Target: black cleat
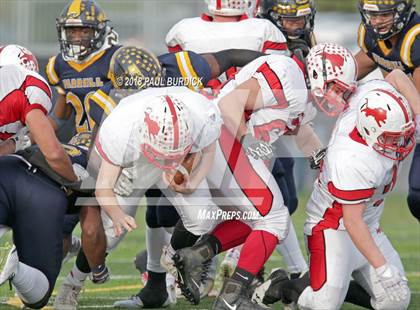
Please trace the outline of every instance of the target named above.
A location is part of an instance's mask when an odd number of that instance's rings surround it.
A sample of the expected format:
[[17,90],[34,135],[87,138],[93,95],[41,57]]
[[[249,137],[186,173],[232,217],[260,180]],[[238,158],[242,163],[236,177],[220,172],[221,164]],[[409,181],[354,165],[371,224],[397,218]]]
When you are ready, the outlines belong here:
[[218,310],[260,310],[267,309],[267,307],[253,303],[248,296],[248,292],[247,288],[243,286],[243,284],[230,278],[229,278],[224,281],[223,287],[220,293],[216,299],[213,305],[213,309]]
[[184,248],[176,252],[172,258],[177,269],[178,275],[178,283],[182,293],[186,298],[189,301],[194,304],[198,304],[200,301],[200,284],[202,279],[203,269],[203,257],[196,251],[190,248]]
[[289,280],[288,275],[286,271],[282,269],[274,269],[268,277],[267,281],[255,289],[252,300],[260,304],[266,304],[264,305],[272,304],[282,299],[282,287],[285,281]]

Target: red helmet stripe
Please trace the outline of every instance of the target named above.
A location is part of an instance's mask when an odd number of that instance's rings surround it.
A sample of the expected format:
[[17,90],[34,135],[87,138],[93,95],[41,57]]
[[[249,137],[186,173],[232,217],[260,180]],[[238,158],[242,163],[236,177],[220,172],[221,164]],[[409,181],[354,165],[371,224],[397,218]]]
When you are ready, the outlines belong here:
[[217,0],[216,3],[216,10],[221,10],[222,8],[222,0]]
[[172,117],[173,128],[174,136],[174,143],[173,148],[176,149],[178,148],[179,144],[179,134],[180,136],[179,130],[178,117],[176,112],[174,103],[173,102],[169,96],[165,96],[166,101],[168,104]]
[[383,92],[384,93],[388,95],[394,99],[399,105],[403,112],[404,113],[405,121],[408,122],[410,121],[408,114],[408,112],[406,108],[402,102],[401,99],[396,96],[391,92],[386,90],[380,89],[376,89],[375,91]]

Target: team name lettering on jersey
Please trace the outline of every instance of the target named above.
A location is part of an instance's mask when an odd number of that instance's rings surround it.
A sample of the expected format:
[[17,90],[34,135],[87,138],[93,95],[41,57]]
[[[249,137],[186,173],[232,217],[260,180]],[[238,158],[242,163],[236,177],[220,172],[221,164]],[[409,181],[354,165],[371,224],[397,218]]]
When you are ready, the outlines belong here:
[[95,88],[102,87],[104,84],[100,77],[90,77],[86,78],[79,78],[63,79],[63,84],[65,89],[84,88]]

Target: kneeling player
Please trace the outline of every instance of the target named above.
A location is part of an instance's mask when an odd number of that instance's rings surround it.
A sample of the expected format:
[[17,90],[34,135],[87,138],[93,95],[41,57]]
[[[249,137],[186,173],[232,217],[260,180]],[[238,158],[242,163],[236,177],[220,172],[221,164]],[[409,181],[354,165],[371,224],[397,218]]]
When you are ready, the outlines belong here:
[[413,139],[414,124],[411,109],[406,100],[398,93],[389,89],[375,89],[362,96],[357,111],[352,109],[342,115],[330,142],[321,174],[318,179],[307,207],[308,218],[305,227],[310,255],[310,286],[305,289],[299,298],[299,306],[305,309],[337,309],[341,307],[347,292],[351,276],[370,293],[374,309],[407,309],[410,299],[410,294],[400,257],[379,227],[379,222],[384,206],[384,197],[395,185],[400,162],[408,155],[414,146]]

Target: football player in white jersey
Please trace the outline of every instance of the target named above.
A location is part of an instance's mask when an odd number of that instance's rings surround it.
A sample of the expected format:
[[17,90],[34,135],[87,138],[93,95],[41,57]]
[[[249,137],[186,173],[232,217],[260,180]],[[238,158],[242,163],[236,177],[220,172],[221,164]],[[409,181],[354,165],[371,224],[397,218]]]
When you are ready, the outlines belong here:
[[[215,222],[220,222],[209,236],[192,247],[177,251],[174,257],[175,264],[178,270],[180,286],[187,299],[194,303],[199,303],[199,291],[197,285],[201,272],[202,264],[216,255],[233,247],[243,244],[238,264],[232,277],[226,280],[214,306],[217,310],[232,307],[243,307],[251,309],[261,309],[258,305],[252,303],[245,293],[256,274],[268,259],[278,243],[283,241],[288,234],[290,219],[288,211],[284,204],[280,190],[264,161],[273,155],[271,145],[279,136],[295,131],[299,126],[307,105],[307,91],[303,72],[294,60],[288,57],[279,55],[271,55],[258,58],[246,66],[222,89],[217,101],[224,120],[221,136],[217,145],[215,162],[207,177],[208,183],[213,185],[221,193],[221,197],[209,196],[223,211],[236,211],[240,217],[228,221],[217,218]],[[192,223],[184,220],[184,224],[187,229]],[[198,196],[204,201],[205,195],[201,191]],[[254,214],[248,220],[245,214]]]
[[[315,188],[311,200],[307,205],[309,218],[305,227],[305,233],[310,237],[314,232],[315,222],[327,225],[342,224],[334,228],[327,227],[329,233],[339,231],[343,228],[343,222],[339,220],[343,215],[343,205],[351,204],[350,198],[365,191],[355,191],[347,194],[348,201],[336,195],[346,194],[345,190],[364,189],[354,182],[362,180],[366,182],[382,182],[387,181],[384,176],[380,176],[368,174],[360,174],[358,178],[354,175],[360,165],[364,165],[369,160],[348,160],[348,156],[352,156],[354,150],[365,156],[372,153],[376,156],[369,155],[379,163],[372,164],[373,169],[388,159],[375,153],[377,150],[388,158],[388,146],[380,146],[369,142],[368,132],[364,132],[359,135],[353,131],[345,132],[350,127],[352,131],[356,125],[356,116],[358,112],[359,125],[372,119],[378,128],[372,128],[380,135],[386,128],[383,118],[389,113],[391,119],[391,113],[385,110],[389,107],[385,105],[385,109],[376,107],[379,103],[375,100],[375,96],[394,107],[392,114],[396,111],[395,107],[409,106],[405,109],[400,109],[402,114],[406,109],[410,115],[405,123],[414,128],[414,123],[410,123],[413,114],[418,114],[420,105],[420,98],[415,87],[408,77],[399,70],[395,70],[385,78],[385,81],[379,80],[372,80],[356,88],[356,81],[357,71],[354,59],[350,52],[344,48],[333,44],[321,44],[314,47],[308,56],[308,70],[312,93],[320,109],[330,115],[335,116],[341,114],[329,146],[327,154],[327,162],[334,163],[336,171],[344,170],[331,182],[323,184],[323,178],[327,173],[324,167],[320,178],[321,182],[315,181]],[[399,304],[383,296],[379,297],[377,287],[372,291],[371,284],[367,285],[358,278],[350,282],[349,277],[345,278],[345,274],[327,266],[327,269],[336,271],[328,272],[325,288],[321,278],[326,275],[319,268],[319,262],[313,259],[319,259],[321,252],[316,252],[313,247],[309,246],[309,250],[311,254],[310,269],[311,277],[310,284],[308,278],[291,281],[279,280],[276,285],[271,285],[266,292],[263,303],[272,303],[280,299],[282,294],[284,303],[297,302],[297,298],[306,287],[305,294],[298,302],[303,308],[324,309],[328,299],[330,303],[327,309],[338,309],[344,300],[366,307],[373,307],[389,309],[404,308],[405,299]],[[359,138],[359,142],[365,139],[368,146],[363,145],[364,151],[355,148],[349,151],[349,155],[340,155],[334,154],[338,148],[330,147],[336,145],[351,145],[351,141]],[[325,215],[336,217],[336,222],[316,220],[316,208],[323,206],[326,211]],[[375,198],[371,204],[377,204],[371,211],[383,206],[383,201],[371,195],[365,199],[354,200],[359,203]],[[356,248],[360,251],[358,259],[368,255],[358,248],[360,244],[352,238],[352,251]],[[406,156],[403,145],[396,153],[399,157],[394,163]],[[328,196],[338,204],[325,204],[319,199]],[[388,270],[384,278],[392,276],[394,280],[399,278],[394,269],[390,275]],[[334,247],[329,246],[327,252],[335,253],[332,259],[336,261],[334,256],[339,254]],[[349,169],[349,176],[354,176],[352,180],[344,176]],[[392,173],[392,171],[387,171],[385,166],[380,173]],[[390,251],[397,255],[392,248],[382,255],[388,255]],[[392,288],[388,288],[387,295],[392,296]],[[393,115],[396,124],[402,120]],[[394,128],[390,131],[405,132],[403,127],[399,131]],[[317,235],[324,234],[325,229],[320,229]],[[364,260],[368,267],[370,262],[367,256]],[[366,106],[366,97],[373,107],[370,111],[370,103]],[[363,212],[364,205],[359,205],[359,211]],[[390,139],[386,137],[386,144],[391,143]],[[333,290],[330,285],[341,288]],[[382,279],[377,283],[383,283],[387,279]],[[374,190],[371,194],[378,192],[380,190]],[[362,144],[354,144],[360,148]],[[385,139],[381,136],[379,142]],[[331,170],[328,175],[331,179]],[[388,126],[391,121],[387,121]],[[400,141],[398,145],[404,143]],[[338,182],[339,186],[333,182]],[[343,185],[342,189],[339,185]]]
[[[174,51],[189,50],[199,53],[217,52],[218,51],[232,48],[254,50],[270,54],[275,53],[289,55],[287,47],[286,39],[279,29],[267,20],[251,18],[246,14],[252,1],[248,0],[205,0],[208,5],[209,14],[204,13],[201,17],[187,18],[182,20],[173,26],[168,33],[165,40],[170,52]],[[232,67],[222,76],[209,82],[208,86],[214,88],[218,87],[237,72],[236,68]]]
[[338,122],[329,144],[323,167],[307,206],[308,217],[304,227],[310,254],[310,286],[305,289],[297,302],[302,309],[339,309],[344,301],[350,281],[352,276],[370,295],[373,309],[405,309],[409,306],[410,295],[402,264],[398,254],[378,226],[383,209],[385,196],[395,185],[400,163],[410,152],[414,145],[413,133],[415,128],[412,111],[406,99],[390,87],[382,87],[366,93],[361,99],[356,108],[343,113]]
[[22,150],[31,145],[30,137],[27,134],[29,128],[33,141],[38,144],[48,163],[56,172],[69,181],[74,183],[78,178],[74,172],[69,158],[62,147],[48,121],[46,114],[52,109],[51,96],[51,91],[47,83],[38,73],[38,63],[35,57],[30,51],[23,47],[15,45],[0,46],[0,115],[2,115],[0,122],[0,155],[10,154]]
[[[282,32],[272,23],[268,20],[264,19],[249,18],[246,14],[253,1],[245,0],[236,1],[230,0],[207,0],[209,15],[204,13],[201,17],[189,18],[180,21],[167,33],[166,42],[170,51],[189,50],[199,53],[217,51],[229,48],[244,48],[264,52],[268,54],[276,54],[289,55],[286,39]],[[305,272],[308,268],[302,254],[296,237],[293,232],[277,249],[285,259],[289,270],[293,273],[299,274]],[[279,185],[287,182],[282,171],[288,169],[287,173],[293,173],[293,162],[291,158],[280,158],[273,160],[273,172]],[[230,249],[221,265],[221,274],[231,275],[237,262],[233,257],[238,257],[239,248]],[[232,78],[238,70],[232,67],[220,77],[209,82],[208,86],[218,88],[228,79]],[[292,211],[297,205],[297,199],[288,199],[287,186],[280,187],[288,206]],[[286,147],[279,140],[276,146],[280,150]],[[284,149],[282,154],[289,154]]]

